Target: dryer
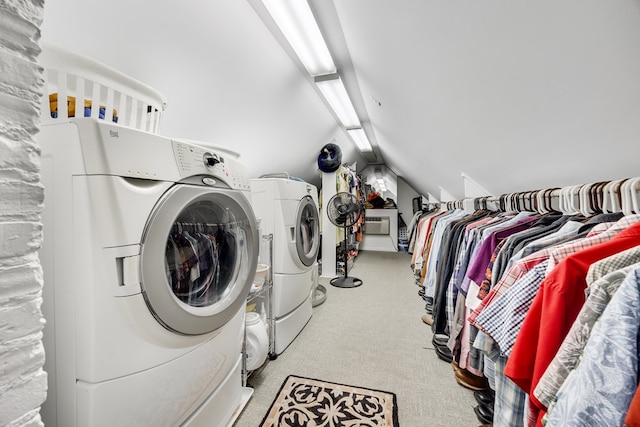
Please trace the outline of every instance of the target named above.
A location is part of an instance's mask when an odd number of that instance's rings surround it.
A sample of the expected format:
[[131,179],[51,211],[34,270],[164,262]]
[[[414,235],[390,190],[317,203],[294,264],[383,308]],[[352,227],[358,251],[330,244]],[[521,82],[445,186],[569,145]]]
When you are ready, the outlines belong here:
[[91,118],[78,118],[42,126],[38,139],[42,150],[42,181],[45,187],[44,238],[40,254],[44,275],[43,308],[46,324],[43,336],[49,385],[47,399],[41,411],[46,426],[72,427],[155,426],[224,426],[233,423],[252,392],[242,387],[241,366],[246,300],[255,273],[258,251],[258,233],[251,205],[249,176],[235,153],[204,144],[175,140]]
[[312,316],[312,290],[317,279],[317,257],[320,244],[318,202],[318,192],[315,186],[306,182],[286,177],[266,177],[251,180],[252,204],[256,217],[261,218],[261,229],[264,234],[273,234],[273,316],[275,320],[273,335],[275,354],[281,354],[303,329]]

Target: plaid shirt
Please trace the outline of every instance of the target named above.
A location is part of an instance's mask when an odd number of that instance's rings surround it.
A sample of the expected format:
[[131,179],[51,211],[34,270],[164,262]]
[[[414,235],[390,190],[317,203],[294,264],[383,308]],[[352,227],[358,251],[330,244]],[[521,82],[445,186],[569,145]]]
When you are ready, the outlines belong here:
[[545,273],[548,261],[545,260],[536,266],[515,283],[511,288],[483,310],[476,318],[476,326],[495,341],[503,355],[509,356],[526,315],[537,293],[540,286],[546,275]]
[[527,394],[508,378],[504,376],[503,371],[506,364],[507,358],[503,356],[499,356],[495,363],[495,397],[493,427],[524,427],[525,425],[527,402]]
[[625,268],[632,264],[640,261],[640,246],[637,246],[606,258],[591,265],[587,273],[587,283],[591,285],[595,282],[611,272]]

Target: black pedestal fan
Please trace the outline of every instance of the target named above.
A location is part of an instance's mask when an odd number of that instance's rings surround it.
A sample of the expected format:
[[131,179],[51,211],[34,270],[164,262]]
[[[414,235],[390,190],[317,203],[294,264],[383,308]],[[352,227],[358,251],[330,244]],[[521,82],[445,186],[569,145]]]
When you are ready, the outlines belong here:
[[347,265],[348,255],[348,249],[347,245],[348,237],[348,228],[356,224],[363,212],[363,206],[354,195],[348,192],[339,192],[330,199],[327,205],[327,215],[329,219],[335,226],[344,228],[344,277],[336,277],[330,280],[330,284],[337,287],[346,288],[356,287],[362,285],[362,280],[352,277],[348,277],[348,269]]

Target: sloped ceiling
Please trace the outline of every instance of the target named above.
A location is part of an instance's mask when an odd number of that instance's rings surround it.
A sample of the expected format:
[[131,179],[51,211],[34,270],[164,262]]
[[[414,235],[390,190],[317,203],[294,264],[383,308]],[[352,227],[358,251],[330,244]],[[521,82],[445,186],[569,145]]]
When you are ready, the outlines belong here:
[[640,0],[574,0],[525,2],[502,0],[461,0],[453,2],[430,0],[309,0],[360,116],[374,144],[376,160],[358,155],[258,0],[171,1],[114,0],[107,3],[82,0],[59,0],[46,3],[43,40],[83,53],[143,81],[162,92],[170,101],[163,123],[163,134],[210,141],[236,149],[254,176],[281,170],[319,184],[316,155],[326,142],[337,142],[343,149],[343,158],[362,170],[369,162],[383,164],[421,193],[440,196],[442,189],[456,198],[464,197],[463,173],[492,194],[585,183],[640,175]]
[[284,172],[319,185],[321,180],[317,165],[317,157],[325,143],[333,142],[342,147],[344,161],[364,167],[366,163],[338,124],[311,82],[302,74],[245,0],[227,0],[178,2],[166,0],[113,0],[108,3],[91,0],[57,0],[46,2],[42,36],[43,42],[57,45],[93,58],[149,85],[163,94],[168,101],[161,128],[162,135],[209,142],[227,147],[241,154],[241,161],[249,167],[251,177],[258,177],[264,174]]

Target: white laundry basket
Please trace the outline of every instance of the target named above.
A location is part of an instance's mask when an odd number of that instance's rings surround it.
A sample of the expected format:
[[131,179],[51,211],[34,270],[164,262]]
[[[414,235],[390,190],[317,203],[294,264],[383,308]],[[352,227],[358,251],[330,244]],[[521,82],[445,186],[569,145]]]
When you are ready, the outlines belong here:
[[92,59],[53,45],[43,44],[39,61],[45,70],[45,84],[41,113],[42,123],[73,117],[89,117],[98,118],[117,123],[124,126],[154,133],[159,133],[162,115],[166,107],[166,98],[154,89],[114,69]]

